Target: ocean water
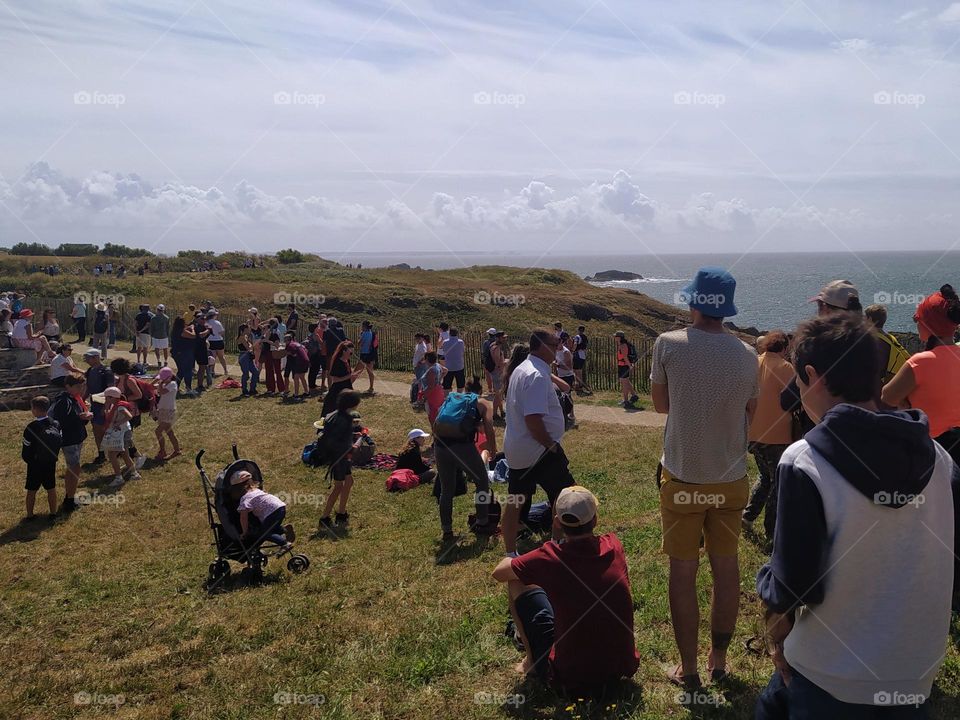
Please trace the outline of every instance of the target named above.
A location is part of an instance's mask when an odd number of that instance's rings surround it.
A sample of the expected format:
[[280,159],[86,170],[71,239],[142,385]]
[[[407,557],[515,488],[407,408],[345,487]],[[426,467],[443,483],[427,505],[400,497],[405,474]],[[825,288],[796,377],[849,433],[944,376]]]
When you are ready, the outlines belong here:
[[702,265],[717,265],[729,269],[737,281],[735,302],[739,312],[732,320],[741,327],[753,326],[763,330],[790,329],[813,313],[808,301],[827,281],[846,278],[858,287],[863,306],[879,301],[888,307],[887,330],[914,331],[912,318],[917,302],[947,282],[960,289],[960,250],[948,252],[769,253],[694,255],[551,255],[544,257],[509,254],[470,253],[454,255],[442,253],[352,253],[334,259],[342,263],[361,263],[366,267],[378,267],[405,262],[413,266],[434,269],[462,268],[466,265],[484,265],[497,264],[524,268],[533,266],[564,269],[585,276],[612,269],[631,271],[643,276],[644,280],[606,283],[611,286],[634,289],[668,304],[675,303],[677,294]]

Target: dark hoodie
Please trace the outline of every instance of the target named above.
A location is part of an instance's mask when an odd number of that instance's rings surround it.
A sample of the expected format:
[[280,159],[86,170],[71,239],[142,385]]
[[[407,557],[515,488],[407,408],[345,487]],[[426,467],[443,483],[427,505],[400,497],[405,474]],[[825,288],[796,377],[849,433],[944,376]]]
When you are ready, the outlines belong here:
[[[840,404],[831,409],[803,439],[862,495],[877,503],[877,496],[890,498],[889,506],[899,508],[907,504],[907,498],[921,494],[932,477],[936,455],[925,414],[918,410],[873,412],[850,404]],[[776,471],[779,488],[778,517],[771,560],[759,571],[756,590],[766,605],[776,612],[784,613],[803,605],[815,605],[823,602],[825,577],[829,569],[825,565],[829,544],[822,498],[815,484],[802,470],[787,462],[782,462]],[[952,481],[956,538],[960,538],[960,474],[954,466]]]

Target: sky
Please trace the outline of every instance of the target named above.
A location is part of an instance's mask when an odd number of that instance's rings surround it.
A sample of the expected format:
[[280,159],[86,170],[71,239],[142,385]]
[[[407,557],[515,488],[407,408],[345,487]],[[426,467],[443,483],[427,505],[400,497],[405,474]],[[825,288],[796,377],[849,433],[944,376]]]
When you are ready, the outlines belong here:
[[0,247],[22,242],[120,242],[166,253],[189,249],[271,252],[290,246],[328,256],[349,251],[510,252],[567,254],[950,249],[960,242],[960,219],[955,208],[960,181],[960,85],[960,3],[773,0],[733,2],[418,0],[260,3],[201,0],[178,2],[0,0]]

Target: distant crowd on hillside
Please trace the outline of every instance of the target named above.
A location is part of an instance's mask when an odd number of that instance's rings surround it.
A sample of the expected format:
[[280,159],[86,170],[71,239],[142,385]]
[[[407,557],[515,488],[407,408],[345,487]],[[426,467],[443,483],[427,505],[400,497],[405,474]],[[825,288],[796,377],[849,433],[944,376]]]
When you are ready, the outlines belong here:
[[[766,622],[745,647],[770,658],[774,670],[754,709],[756,718],[922,718],[945,653],[956,595],[960,508],[960,350],[954,339],[960,323],[960,296],[946,284],[919,303],[914,318],[924,350],[911,356],[885,328],[886,307],[860,304],[859,290],[847,280],[829,281],[812,299],[814,315],[795,329],[769,331],[753,348],[723,326],[736,313],[736,280],[723,268],[704,267],[683,291],[691,312],[691,326],[660,334],[653,347],[650,377],[653,408],[667,417],[657,474],[662,552],[668,557],[669,609],[678,657],[665,675],[685,705],[703,705],[732,687],[737,671],[728,661],[741,603],[739,552],[742,534],[771,554],[754,581]],[[467,349],[457,327],[443,322],[412,339],[410,403],[426,412],[426,426],[410,430],[396,465],[436,488],[442,556],[458,546],[453,499],[475,485],[469,530],[482,538],[502,537],[504,554],[491,575],[505,586],[511,618],[506,631],[523,656],[517,672],[544,681],[566,697],[607,697],[644,662],[660,660],[637,652],[628,553],[616,532],[597,533],[605,487],[589,489],[577,483],[564,450],[564,435],[574,425],[572,394],[590,392],[585,375],[590,340],[583,325],[572,335],[558,322],[510,345],[506,332],[491,326],[481,347]],[[87,426],[92,425],[98,461],[111,463],[111,490],[139,477],[146,455],[134,434],[144,414],[156,420],[157,462],[175,459],[183,449],[175,432],[178,399],[210,388],[218,367],[228,376],[219,311],[207,302],[171,318],[163,305],[141,305],[134,321],[136,364],[121,356],[106,364],[109,308],[94,307],[93,346],[83,351],[86,371],[75,367],[71,345],[48,339],[49,315],[38,332],[22,292],[0,297],[0,328],[15,346],[50,356],[52,379],[65,389],[53,400],[36,396],[24,438],[27,522],[33,522],[36,492],[45,489],[51,515],[57,511],[56,466],[61,452],[66,462],[64,513],[73,511]],[[352,384],[366,376],[368,394],[375,393],[379,332],[368,320],[352,340],[337,317],[323,315],[308,323],[305,342],[295,333],[305,320],[294,305],[269,318],[252,306],[238,332],[241,397],[256,396],[263,371],[268,394],[295,403],[320,394],[321,436],[341,425],[351,429],[329,466],[330,493],[318,523],[325,534],[348,526],[359,395]],[[618,332],[616,361],[624,408],[634,409],[639,399],[629,379],[638,354],[624,332]],[[700,646],[698,574],[704,554],[712,570],[708,645]],[[79,300],[72,313],[78,343],[86,342],[88,308]],[[464,359],[467,350],[480,353],[484,375],[467,378]],[[521,554],[519,542],[523,528],[531,536],[549,533],[552,538]],[[159,372],[151,380],[143,376],[152,352]],[[756,458],[757,478],[749,478],[748,452]],[[492,491],[498,481],[506,482],[506,494]],[[764,535],[753,529],[762,514]],[[533,504],[539,487],[546,501]]]

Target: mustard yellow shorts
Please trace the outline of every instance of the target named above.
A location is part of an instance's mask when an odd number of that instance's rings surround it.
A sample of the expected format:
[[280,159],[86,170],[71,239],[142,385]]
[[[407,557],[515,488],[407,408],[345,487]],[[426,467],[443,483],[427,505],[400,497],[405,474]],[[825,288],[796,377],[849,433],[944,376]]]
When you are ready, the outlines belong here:
[[662,523],[662,551],[672,558],[683,560],[696,560],[699,556],[701,537],[708,555],[720,557],[737,555],[741,528],[742,511],[747,505],[750,487],[747,475],[734,482],[711,484],[695,484],[678,481],[664,468],[662,472],[662,483],[660,487],[660,503]]

